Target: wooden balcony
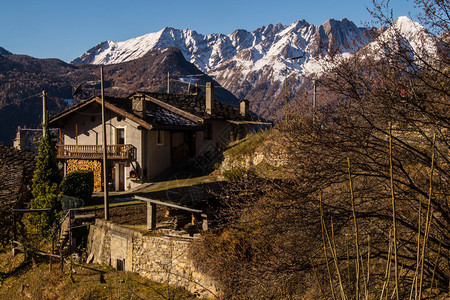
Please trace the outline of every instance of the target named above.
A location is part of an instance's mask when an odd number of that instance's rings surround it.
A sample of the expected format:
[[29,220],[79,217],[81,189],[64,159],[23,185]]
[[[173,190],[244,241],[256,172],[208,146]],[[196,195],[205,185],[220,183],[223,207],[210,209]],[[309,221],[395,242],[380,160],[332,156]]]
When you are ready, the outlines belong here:
[[[103,147],[100,145],[57,145],[57,159],[103,159]],[[125,145],[107,145],[107,158],[110,159],[126,160],[130,159],[135,158],[135,148],[131,145],[127,144]]]

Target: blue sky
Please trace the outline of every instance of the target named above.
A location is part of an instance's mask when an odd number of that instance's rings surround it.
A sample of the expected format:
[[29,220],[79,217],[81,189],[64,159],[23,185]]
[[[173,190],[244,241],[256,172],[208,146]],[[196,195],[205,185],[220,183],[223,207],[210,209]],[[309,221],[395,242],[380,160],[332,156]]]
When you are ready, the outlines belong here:
[[[121,41],[151,32],[156,32],[167,26],[182,29],[191,29],[203,34],[218,33],[228,34],[237,29],[253,30],[264,25],[279,23],[287,25],[297,20],[303,19],[312,24],[319,25],[331,18],[338,19],[347,18],[359,26],[372,20],[365,7],[372,7],[372,0],[315,0],[287,0],[271,1],[265,0],[253,1],[241,0],[209,1],[201,0],[179,1],[130,0],[126,1],[110,0],[79,0],[75,1],[57,0],[1,0],[0,13],[0,46],[16,54],[24,54],[40,58],[57,58],[68,61],[82,54],[88,49],[105,40]],[[415,14],[413,2],[404,0],[393,0],[392,6],[395,16],[408,15],[409,11],[414,18]]]

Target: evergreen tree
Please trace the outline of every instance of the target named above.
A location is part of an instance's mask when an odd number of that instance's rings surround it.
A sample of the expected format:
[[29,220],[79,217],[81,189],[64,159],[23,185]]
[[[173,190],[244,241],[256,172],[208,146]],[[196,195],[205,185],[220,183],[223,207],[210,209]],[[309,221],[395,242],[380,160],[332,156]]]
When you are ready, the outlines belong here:
[[51,208],[50,212],[30,215],[30,221],[43,236],[50,237],[54,232],[59,223],[61,208],[61,195],[59,185],[61,180],[56,163],[56,143],[54,139],[49,133],[47,126],[44,126],[45,133],[39,141],[39,151],[37,159],[37,163],[32,182],[32,192],[33,198],[30,204],[32,209]]

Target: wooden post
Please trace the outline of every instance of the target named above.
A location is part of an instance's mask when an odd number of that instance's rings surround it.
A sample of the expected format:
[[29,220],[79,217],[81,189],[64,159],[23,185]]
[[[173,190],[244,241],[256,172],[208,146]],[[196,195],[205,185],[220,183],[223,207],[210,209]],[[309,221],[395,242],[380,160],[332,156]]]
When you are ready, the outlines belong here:
[[64,269],[63,262],[62,247],[62,246],[59,247],[60,261],[60,267],[62,273]]
[[47,93],[45,90],[42,92],[43,102],[43,114],[42,118],[43,136],[45,137],[47,129],[48,121],[48,117],[47,100]]
[[202,220],[202,230],[204,231],[208,231],[208,222],[207,215],[205,214],[201,214]]
[[69,233],[69,255],[71,254],[72,250],[72,229],[71,231],[72,223],[72,212],[69,208],[69,227],[68,225]]
[[147,230],[155,229],[156,227],[156,204],[148,202],[147,203]]
[[12,214],[13,220],[13,241],[16,241],[17,239],[17,233],[16,224],[15,213],[14,211],[12,212],[13,216]]
[[75,127],[75,138],[76,144],[78,147],[78,125],[76,122]]
[[103,66],[101,66],[101,99],[102,105],[101,109],[102,117],[103,142],[103,170],[104,192],[104,218],[105,220],[109,220],[109,209],[108,196],[107,167],[107,147],[106,130],[105,111],[104,88]]

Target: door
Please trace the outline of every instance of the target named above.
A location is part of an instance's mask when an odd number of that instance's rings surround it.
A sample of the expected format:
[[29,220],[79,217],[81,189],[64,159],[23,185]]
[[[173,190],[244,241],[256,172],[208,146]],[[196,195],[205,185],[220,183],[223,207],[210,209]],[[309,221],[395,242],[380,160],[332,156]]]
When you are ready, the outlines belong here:
[[118,186],[119,191],[124,191],[125,189],[125,166],[126,165],[122,164],[117,165],[119,166],[119,188]]

